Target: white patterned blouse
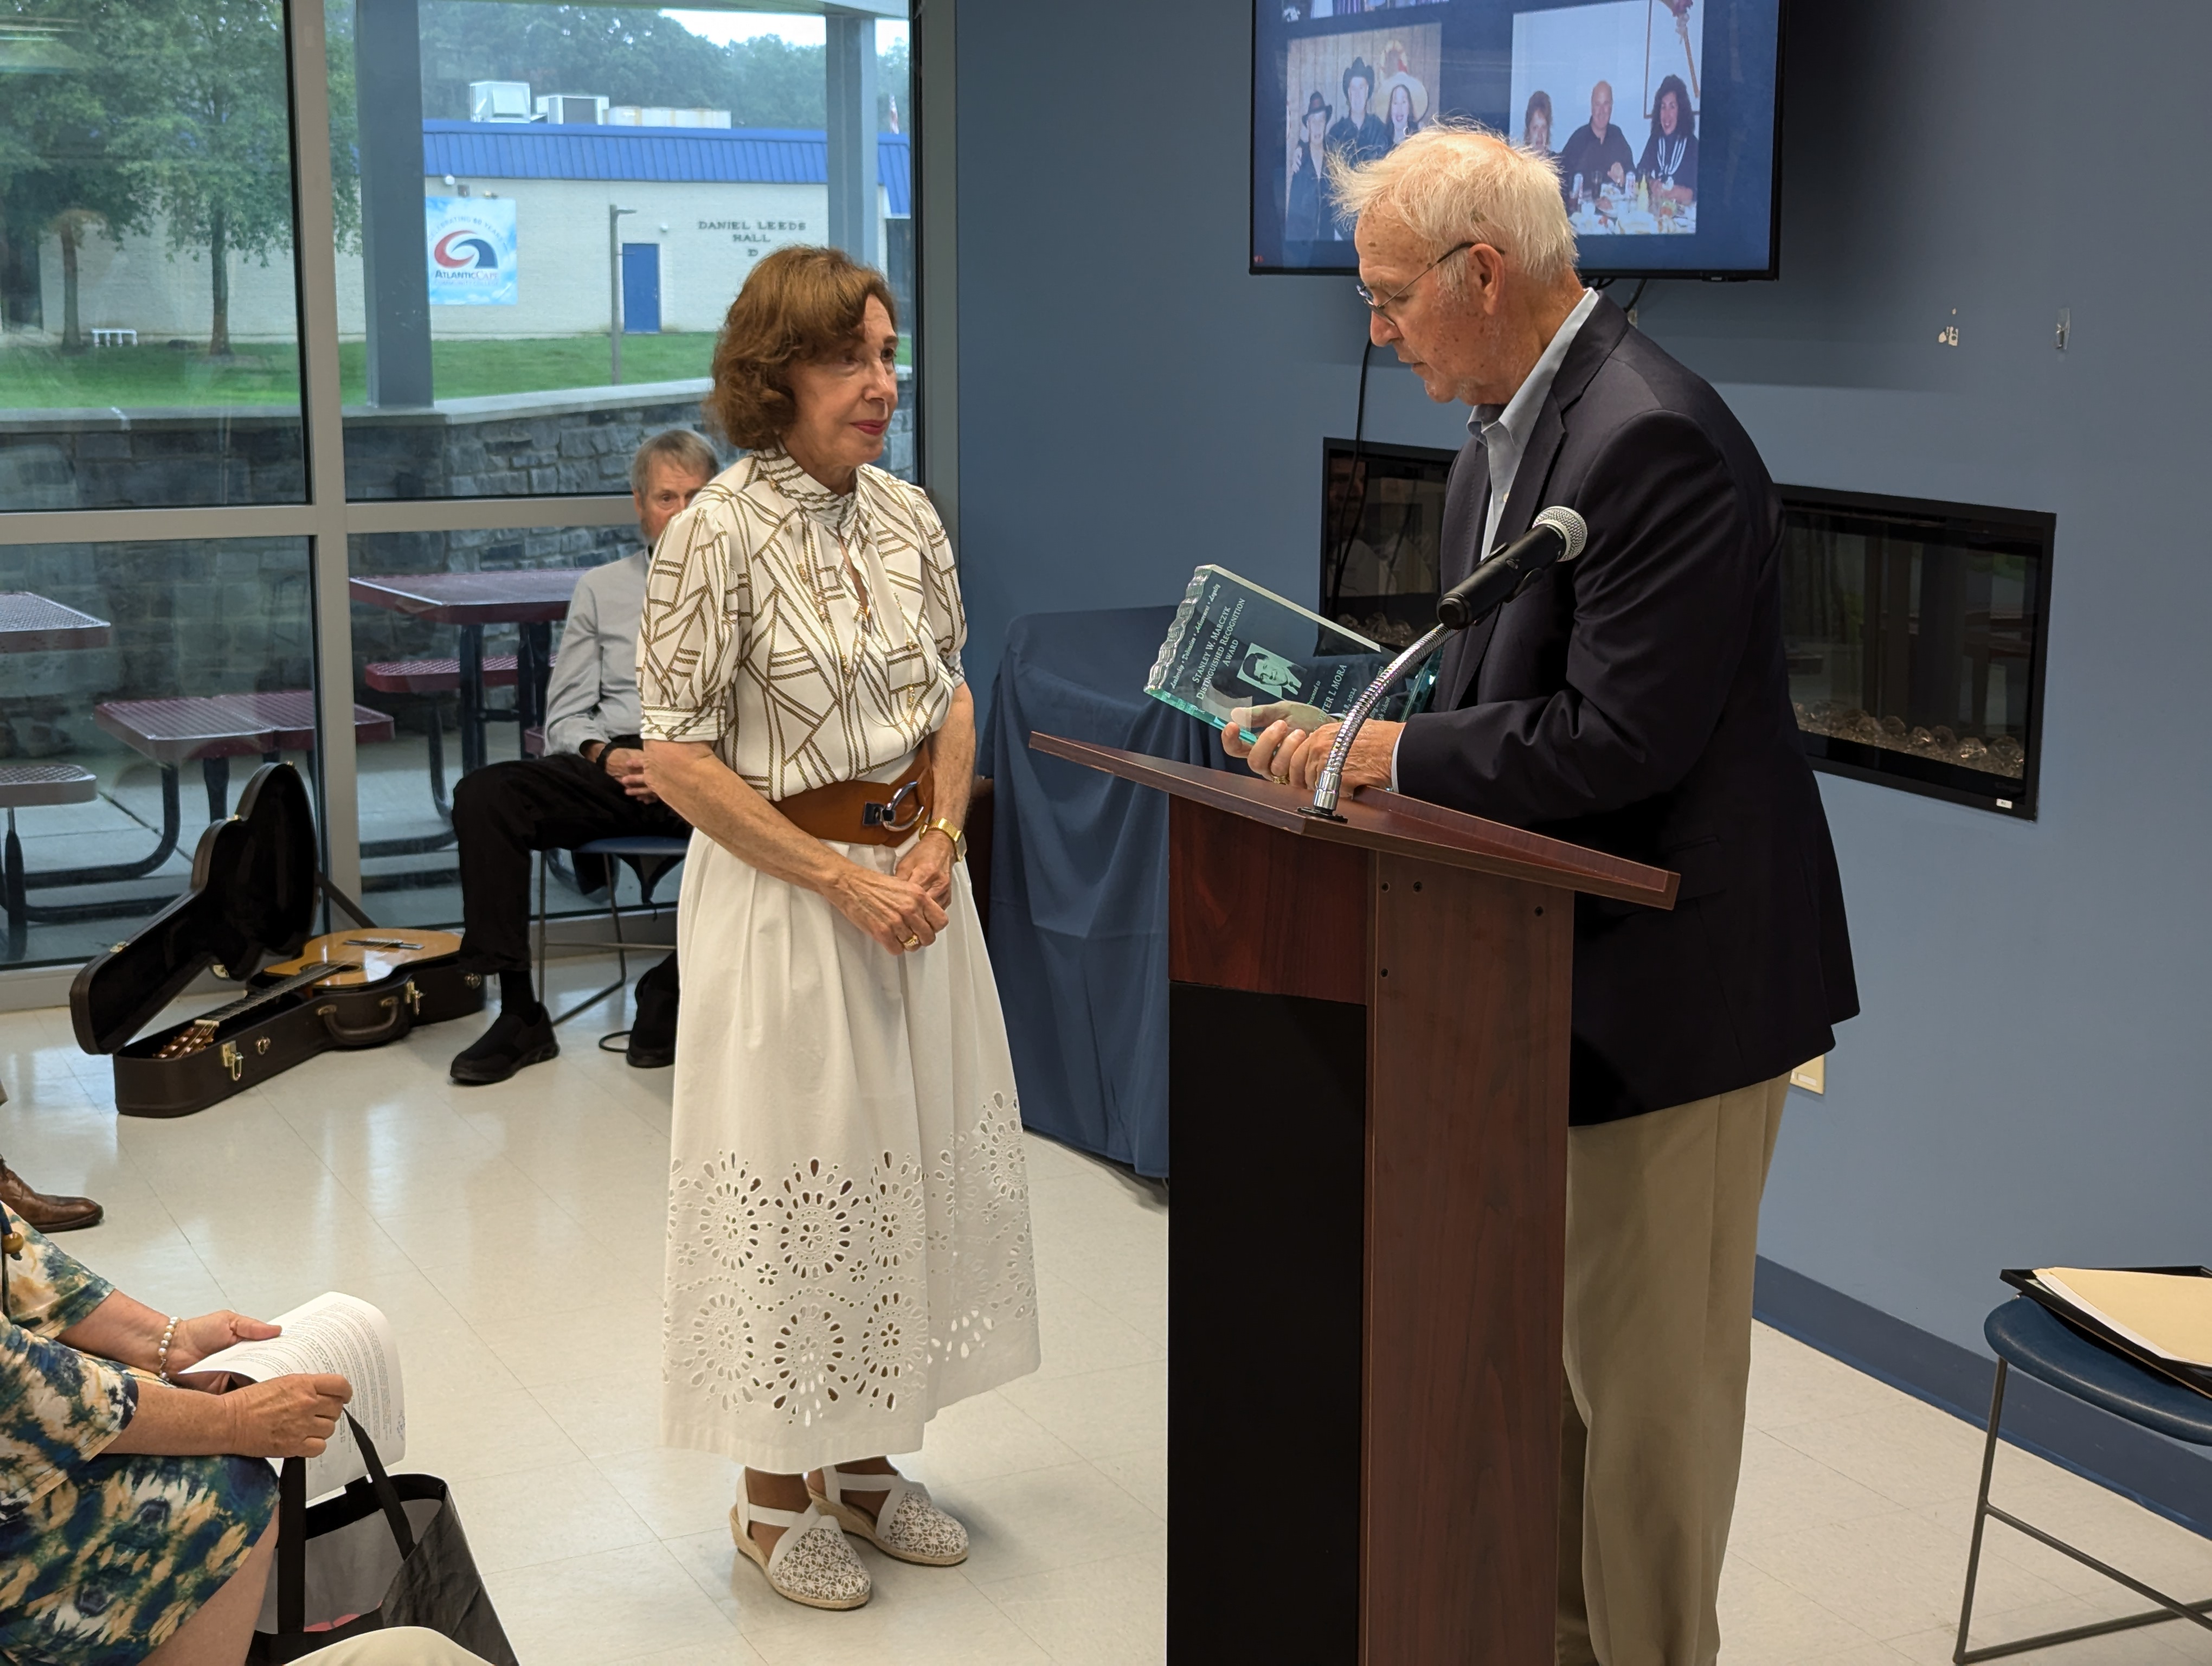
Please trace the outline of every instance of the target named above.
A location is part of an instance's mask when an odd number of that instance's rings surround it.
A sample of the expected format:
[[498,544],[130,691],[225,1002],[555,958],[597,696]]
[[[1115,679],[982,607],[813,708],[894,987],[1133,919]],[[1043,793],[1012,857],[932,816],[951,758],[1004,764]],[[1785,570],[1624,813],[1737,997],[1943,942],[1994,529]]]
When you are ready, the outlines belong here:
[[960,683],[966,627],[952,550],[936,512],[921,489],[875,467],[860,467],[853,492],[839,496],[813,479],[779,447],[749,454],[705,487],[659,539],[649,572],[637,654],[645,739],[709,743],[726,765],[772,801],[823,785],[883,775],[944,723]]

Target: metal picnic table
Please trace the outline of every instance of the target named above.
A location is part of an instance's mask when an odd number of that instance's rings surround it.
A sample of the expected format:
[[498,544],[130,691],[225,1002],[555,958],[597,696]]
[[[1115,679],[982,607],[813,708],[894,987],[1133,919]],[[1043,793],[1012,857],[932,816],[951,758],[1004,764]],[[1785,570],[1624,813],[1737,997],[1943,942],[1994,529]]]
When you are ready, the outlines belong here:
[[29,592],[0,592],[0,654],[99,648],[109,643],[111,628],[109,623]]
[[465,774],[486,762],[483,630],[489,624],[514,623],[518,627],[517,721],[519,732],[542,725],[551,666],[550,624],[566,617],[576,582],[588,569],[578,568],[524,569],[364,576],[349,579],[349,595],[356,602],[435,623],[458,627],[462,765]]

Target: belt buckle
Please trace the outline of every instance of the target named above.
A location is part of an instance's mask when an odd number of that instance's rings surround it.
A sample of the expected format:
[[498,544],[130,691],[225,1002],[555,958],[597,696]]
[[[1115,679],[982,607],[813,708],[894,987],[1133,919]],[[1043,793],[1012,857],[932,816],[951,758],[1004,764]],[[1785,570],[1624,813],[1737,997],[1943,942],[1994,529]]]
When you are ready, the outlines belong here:
[[[865,802],[863,807],[863,827],[880,827],[890,832],[902,834],[918,825],[927,808],[920,800],[920,781],[911,781],[898,788],[889,803]],[[904,818],[901,819],[902,806],[907,807]]]

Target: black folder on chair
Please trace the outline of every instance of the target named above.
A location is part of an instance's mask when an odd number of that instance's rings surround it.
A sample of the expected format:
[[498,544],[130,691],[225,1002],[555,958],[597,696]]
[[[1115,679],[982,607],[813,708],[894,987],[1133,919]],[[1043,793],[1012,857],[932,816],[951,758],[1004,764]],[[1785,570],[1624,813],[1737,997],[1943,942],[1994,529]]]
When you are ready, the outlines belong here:
[[[2096,1315],[2088,1313],[2041,1282],[2032,1268],[2002,1270],[2002,1280],[2061,1319],[2078,1334],[2142,1366],[2199,1393],[2212,1397],[2212,1371],[2167,1358],[2114,1329]],[[2212,1280],[2212,1269],[2199,1266],[2161,1266],[2115,1270]]]

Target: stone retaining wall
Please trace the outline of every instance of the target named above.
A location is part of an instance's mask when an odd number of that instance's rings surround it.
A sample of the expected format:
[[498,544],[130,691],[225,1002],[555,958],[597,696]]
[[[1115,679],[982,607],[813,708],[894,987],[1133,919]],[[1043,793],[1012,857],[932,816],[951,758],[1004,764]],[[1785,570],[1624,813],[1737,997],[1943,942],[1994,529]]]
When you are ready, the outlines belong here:
[[[349,497],[357,501],[626,492],[629,457],[644,436],[671,426],[703,427],[699,402],[709,384],[702,380],[450,400],[423,410],[346,409],[345,442]],[[299,410],[292,406],[0,410],[0,511],[300,503],[306,497],[303,432]],[[912,477],[915,380],[902,372],[900,405],[887,437],[884,466]]]

